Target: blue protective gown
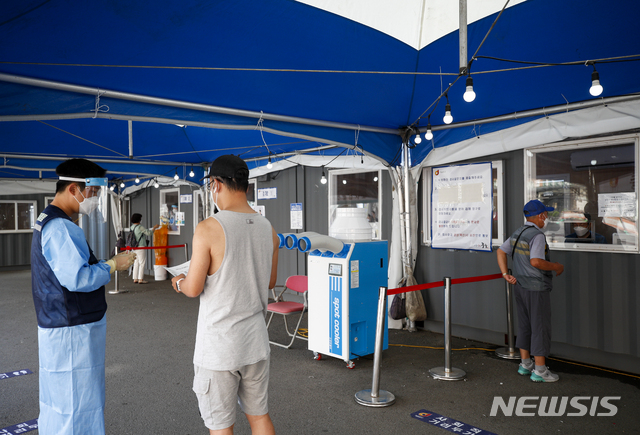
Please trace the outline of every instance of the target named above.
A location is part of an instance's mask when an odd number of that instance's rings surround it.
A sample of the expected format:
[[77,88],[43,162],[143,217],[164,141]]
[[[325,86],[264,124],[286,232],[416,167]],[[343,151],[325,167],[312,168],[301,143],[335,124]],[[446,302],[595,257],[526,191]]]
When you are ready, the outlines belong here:
[[104,434],[106,319],[106,303],[103,286],[110,281],[110,266],[96,259],[88,245],[83,233],[61,210],[54,206],[48,206],[40,216],[35,227],[32,248],[32,287],[38,322],[40,399],[39,434],[46,435]]

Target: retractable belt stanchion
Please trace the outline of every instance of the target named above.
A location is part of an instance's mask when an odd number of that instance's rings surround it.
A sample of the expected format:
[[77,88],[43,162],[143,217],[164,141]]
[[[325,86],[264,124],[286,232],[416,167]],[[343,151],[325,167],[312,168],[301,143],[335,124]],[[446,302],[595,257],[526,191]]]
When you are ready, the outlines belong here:
[[[115,294],[124,293],[128,292],[128,290],[124,290],[120,291],[119,288],[119,282],[118,277],[119,279],[119,271],[115,270],[117,271],[114,271],[114,280],[115,286],[114,290],[109,290],[108,293],[111,294]],[[118,253],[118,247],[115,247],[115,255],[119,254]]]
[[[161,246],[139,247],[134,248],[130,247],[126,247],[125,250],[134,250],[138,251],[136,255],[144,255],[140,252],[145,251],[146,256],[146,250],[152,250],[154,249],[167,248],[165,249],[184,247],[185,251],[185,256],[187,261],[189,260],[188,251],[188,244],[185,244],[179,245]],[[110,294],[114,294],[125,293],[129,291],[125,289],[121,290],[119,289],[118,270],[113,273],[115,277],[114,281],[115,285],[115,289],[107,291]],[[118,255],[118,249],[116,246],[115,250],[115,254]]]
[[441,380],[462,380],[466,375],[465,371],[460,369],[451,367],[451,285],[451,277],[445,277],[444,280],[445,287],[444,300],[444,329],[445,351],[445,363],[444,367],[437,367],[430,369],[429,373],[433,378]]
[[[513,308],[513,285],[506,281],[506,292],[507,314],[507,330],[508,348],[502,347],[495,350],[496,355],[501,358],[508,359],[520,359],[520,352],[515,348],[514,341],[514,331]],[[508,274],[511,275],[511,270],[508,270]]]
[[374,354],[373,373],[372,388],[360,391],[355,394],[355,398],[356,402],[362,405],[372,407],[384,407],[392,405],[395,401],[395,396],[391,393],[387,391],[379,389],[381,355],[383,346],[385,323],[386,313],[387,291],[387,287],[379,287],[379,298],[377,324],[376,337]]

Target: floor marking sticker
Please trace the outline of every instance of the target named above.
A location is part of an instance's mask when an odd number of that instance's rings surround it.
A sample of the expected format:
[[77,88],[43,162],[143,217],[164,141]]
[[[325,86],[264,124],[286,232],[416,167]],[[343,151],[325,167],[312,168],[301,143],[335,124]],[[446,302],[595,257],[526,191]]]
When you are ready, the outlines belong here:
[[423,410],[418,411],[411,414],[412,417],[440,428],[463,435],[497,435],[494,433],[483,430],[468,424],[423,409]]
[[34,430],[38,428],[37,419],[34,419],[29,421],[4,428],[5,429],[0,429],[0,435],[16,435],[28,432]]
[[27,369],[22,369],[24,370],[19,370],[11,372],[1,373],[0,374],[0,379],[6,379],[14,377],[21,376],[34,373],[31,370]]

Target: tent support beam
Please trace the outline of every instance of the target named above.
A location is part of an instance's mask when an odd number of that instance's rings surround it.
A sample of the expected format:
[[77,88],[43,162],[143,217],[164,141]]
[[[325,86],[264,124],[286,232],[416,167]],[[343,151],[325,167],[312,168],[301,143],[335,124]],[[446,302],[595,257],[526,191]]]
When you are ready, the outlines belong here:
[[[557,113],[584,109],[604,105],[636,100],[640,98],[640,94],[633,94],[629,95],[604,98],[593,100],[548,107],[540,109],[536,109],[488,118],[449,124],[450,125],[436,125],[431,127],[431,131],[444,130],[463,127],[476,126],[491,123],[537,116],[544,116]],[[416,128],[417,132],[421,132],[420,128]]]
[[[111,98],[179,108],[250,118],[317,126],[350,130],[355,130],[396,135],[400,134],[399,130],[394,129],[360,125],[281,115],[203,104],[123,92],[90,87],[8,74],[0,73],[0,81],[82,94],[86,94],[103,98]],[[99,113],[91,113],[92,118]]]

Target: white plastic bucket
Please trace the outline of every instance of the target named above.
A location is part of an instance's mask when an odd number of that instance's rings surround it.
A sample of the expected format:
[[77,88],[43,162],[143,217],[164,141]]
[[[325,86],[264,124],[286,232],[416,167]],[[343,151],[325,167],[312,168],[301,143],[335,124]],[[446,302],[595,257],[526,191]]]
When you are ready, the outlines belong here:
[[367,219],[367,210],[363,208],[338,208],[336,211],[336,218],[331,226],[329,235],[339,240],[349,242],[363,242],[372,240],[372,228]]
[[167,279],[167,272],[164,266],[158,265],[154,265],[154,276],[156,281],[162,281]]

